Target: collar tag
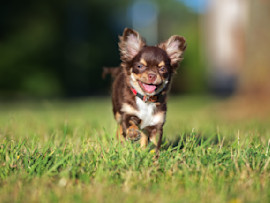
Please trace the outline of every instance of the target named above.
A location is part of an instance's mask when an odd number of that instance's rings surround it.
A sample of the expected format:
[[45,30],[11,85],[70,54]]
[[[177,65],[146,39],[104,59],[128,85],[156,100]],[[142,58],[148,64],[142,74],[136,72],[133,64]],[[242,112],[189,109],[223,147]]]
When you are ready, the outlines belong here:
[[139,94],[134,88],[130,88],[133,94],[138,97],[146,103],[148,102],[151,103],[156,103],[158,100],[158,95],[151,96],[143,95]]
[[147,102],[149,98],[145,95],[143,97],[143,101],[146,102]]

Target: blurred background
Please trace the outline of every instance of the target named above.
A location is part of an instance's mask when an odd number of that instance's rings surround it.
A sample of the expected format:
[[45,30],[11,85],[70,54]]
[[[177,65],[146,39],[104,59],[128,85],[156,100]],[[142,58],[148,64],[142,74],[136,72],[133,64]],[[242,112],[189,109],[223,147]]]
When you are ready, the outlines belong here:
[[118,36],[122,34],[124,27],[130,27],[140,32],[150,46],[162,41],[175,34],[184,36],[187,41],[187,49],[182,63],[174,80],[172,88],[172,94],[212,94],[220,96],[243,95],[248,95],[252,98],[263,98],[270,96],[270,62],[269,57],[270,33],[270,0],[168,0],[135,0],[131,1],[123,0],[106,1],[102,0],[35,1],[31,0],[22,1],[14,0],[0,3],[0,100],[67,98],[109,95],[111,81],[109,77],[103,80],[101,76],[103,66],[118,66],[120,62],[118,48]]

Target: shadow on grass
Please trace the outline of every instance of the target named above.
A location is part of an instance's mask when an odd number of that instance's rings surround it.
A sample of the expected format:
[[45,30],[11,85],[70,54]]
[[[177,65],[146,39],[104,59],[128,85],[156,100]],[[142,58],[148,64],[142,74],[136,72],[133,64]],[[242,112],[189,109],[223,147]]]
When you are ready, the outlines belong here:
[[226,137],[226,140],[222,137],[216,134],[211,136],[204,136],[200,134],[190,134],[186,133],[182,135],[175,135],[173,139],[169,139],[163,138],[161,149],[163,150],[174,149],[182,149],[187,146],[190,145],[193,147],[205,147],[213,145],[227,145],[229,140]]

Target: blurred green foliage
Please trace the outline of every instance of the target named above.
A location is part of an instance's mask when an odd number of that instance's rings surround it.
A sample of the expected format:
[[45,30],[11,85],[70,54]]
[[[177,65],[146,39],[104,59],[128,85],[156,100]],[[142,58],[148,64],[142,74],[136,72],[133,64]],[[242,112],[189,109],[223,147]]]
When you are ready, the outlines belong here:
[[[0,12],[0,53],[1,57],[0,64],[0,98],[37,98],[70,97],[108,94],[110,83],[108,77],[105,81],[101,79],[102,66],[117,66],[120,62],[118,50],[118,37],[125,27],[132,27],[131,20],[128,16],[128,9],[133,1],[116,0],[112,2],[108,1],[77,1],[73,0],[67,1],[16,1],[1,3]],[[166,40],[169,36],[176,34],[185,36],[188,45],[184,60],[179,70],[172,88],[172,93],[200,92],[204,91],[204,68],[199,53],[198,14],[191,11],[178,1],[167,1],[155,0],[159,9],[158,23],[159,41]]]

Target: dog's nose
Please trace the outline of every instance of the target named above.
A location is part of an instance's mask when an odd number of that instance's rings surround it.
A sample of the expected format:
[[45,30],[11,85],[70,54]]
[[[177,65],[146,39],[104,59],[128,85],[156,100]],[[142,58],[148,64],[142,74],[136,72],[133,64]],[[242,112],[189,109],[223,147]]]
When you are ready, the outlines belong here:
[[149,82],[154,82],[155,81],[157,76],[155,75],[157,74],[150,73],[149,72],[148,77]]

